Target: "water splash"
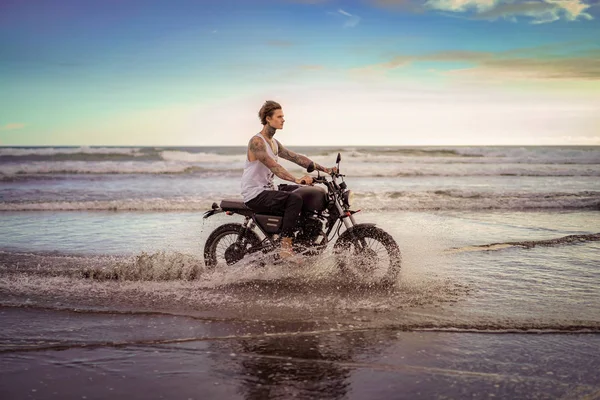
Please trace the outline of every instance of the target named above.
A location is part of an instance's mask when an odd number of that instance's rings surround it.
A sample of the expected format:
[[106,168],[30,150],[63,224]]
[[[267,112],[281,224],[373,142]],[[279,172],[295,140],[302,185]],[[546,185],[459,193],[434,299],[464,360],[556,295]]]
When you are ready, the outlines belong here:
[[570,235],[553,239],[529,241],[522,241],[506,242],[477,245],[468,246],[449,249],[445,252],[450,253],[474,252],[481,251],[493,251],[502,250],[510,248],[521,248],[528,249],[536,247],[547,247],[565,245],[585,243],[585,242],[600,241],[600,233],[594,234]]
[[183,280],[187,281],[196,279],[204,269],[203,262],[195,257],[180,253],[169,253],[163,251],[151,254],[144,252],[134,257],[126,262],[121,261],[109,267],[95,268],[85,268],[81,273],[81,277],[99,280],[151,281],[160,281]]
[[[263,316],[294,319],[335,318],[340,315],[358,316],[375,313],[395,313],[415,308],[456,302],[469,293],[469,287],[447,278],[414,276],[401,278],[393,287],[351,280],[338,271],[331,256],[318,257],[300,267],[290,264],[267,264],[259,268],[251,261],[233,267],[221,266],[207,270],[200,258],[178,253],[159,252],[152,254],[142,253],[134,257],[100,258],[74,257],[65,264],[66,257],[52,255],[0,254],[0,293],[6,294],[4,304],[65,305],[80,308],[103,308],[111,310],[167,310],[186,313],[201,309],[212,315],[233,314],[243,318]],[[12,262],[4,263],[9,257]]]

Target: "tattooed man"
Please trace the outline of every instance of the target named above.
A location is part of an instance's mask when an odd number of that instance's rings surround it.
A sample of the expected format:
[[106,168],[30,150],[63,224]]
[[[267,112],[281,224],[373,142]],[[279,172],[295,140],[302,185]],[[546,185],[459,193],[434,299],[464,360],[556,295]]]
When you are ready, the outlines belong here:
[[[241,183],[243,200],[247,206],[257,212],[283,214],[283,220],[280,257],[284,259],[293,255],[292,246],[293,232],[302,208],[303,201],[301,197],[293,192],[301,184],[312,185],[312,178],[308,174],[298,179],[278,163],[279,156],[305,168],[313,161],[303,155],[298,154],[284,147],[274,136],[278,129],[282,129],[285,121],[281,105],[274,101],[266,101],[259,111],[258,115],[263,126],[262,130],[250,139],[247,152],[247,157]],[[293,182],[298,185],[290,185],[282,186],[282,190],[277,190],[272,182],[275,175],[283,180]],[[315,169],[331,174],[335,168],[327,168],[315,163]]]

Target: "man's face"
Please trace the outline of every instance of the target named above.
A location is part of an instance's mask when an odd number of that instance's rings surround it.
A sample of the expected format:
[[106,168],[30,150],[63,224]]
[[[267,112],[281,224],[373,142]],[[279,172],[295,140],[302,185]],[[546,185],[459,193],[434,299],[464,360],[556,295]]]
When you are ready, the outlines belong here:
[[276,109],[273,113],[272,117],[267,117],[267,123],[272,127],[276,129],[282,129],[285,121],[283,111],[280,109]]

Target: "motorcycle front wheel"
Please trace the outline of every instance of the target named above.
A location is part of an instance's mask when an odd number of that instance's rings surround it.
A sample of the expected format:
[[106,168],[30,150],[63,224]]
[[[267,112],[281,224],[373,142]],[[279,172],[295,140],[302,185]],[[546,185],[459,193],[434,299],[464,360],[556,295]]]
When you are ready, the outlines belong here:
[[369,284],[393,284],[397,279],[401,266],[401,252],[393,237],[383,230],[372,225],[356,225],[356,226],[346,231],[339,237],[334,246],[334,252],[336,265],[342,272],[349,275],[358,282]]
[[240,261],[248,254],[250,249],[255,246],[259,246],[261,242],[258,236],[252,230],[247,230],[241,241],[238,241],[239,234],[243,229],[242,224],[233,223],[223,225],[214,230],[209,236],[205,244],[204,251],[204,258],[206,267],[213,268],[219,264],[232,265]]

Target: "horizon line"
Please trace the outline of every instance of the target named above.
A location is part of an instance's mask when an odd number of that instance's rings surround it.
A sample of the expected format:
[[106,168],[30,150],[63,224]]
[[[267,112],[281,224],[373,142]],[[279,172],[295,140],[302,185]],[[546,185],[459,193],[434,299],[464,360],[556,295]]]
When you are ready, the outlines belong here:
[[[326,147],[335,148],[358,147],[600,147],[600,143],[596,144],[413,144],[409,145],[391,144],[379,144],[375,145],[371,144],[335,145],[286,145],[286,147],[317,147],[321,148]],[[93,148],[116,148],[139,147],[161,147],[165,148],[192,147],[215,147],[244,148],[248,146],[244,145],[222,145],[218,144],[214,145],[124,145],[66,145],[62,144],[48,145],[6,145],[0,144],[0,148],[53,148],[57,147],[66,148],[80,148],[84,147]]]

